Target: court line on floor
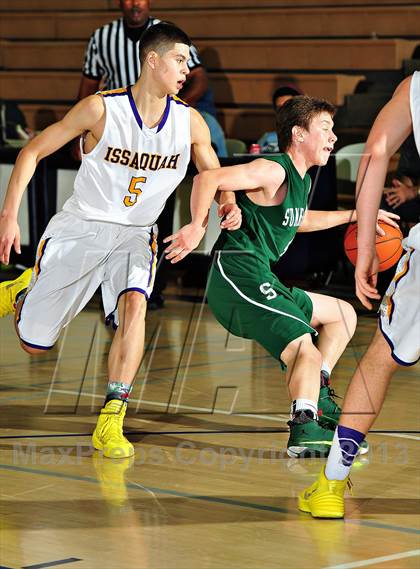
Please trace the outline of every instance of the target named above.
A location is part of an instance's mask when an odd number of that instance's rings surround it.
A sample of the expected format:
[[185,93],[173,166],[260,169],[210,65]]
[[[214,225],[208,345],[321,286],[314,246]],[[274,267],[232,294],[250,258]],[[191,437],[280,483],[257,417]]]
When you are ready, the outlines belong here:
[[[284,513],[292,515],[299,519],[301,514],[297,510],[292,510],[285,508],[226,498],[196,494],[174,490],[146,486],[135,483],[127,482],[126,485],[129,488],[159,494],[218,504],[226,505],[263,511],[269,511],[275,513]],[[20,467],[4,464],[0,464],[0,469],[18,472],[63,479],[68,480],[86,482],[100,485],[100,481],[94,477],[82,476],[25,467]],[[345,520],[344,523],[352,523],[377,529],[381,529],[403,533],[420,535],[420,530],[404,527],[360,520]]]
[[[174,382],[177,377],[152,377],[156,374],[163,372],[176,372],[187,369],[208,367],[211,365],[215,367],[242,363],[248,365],[241,367],[235,366],[235,375],[242,371],[249,370],[249,365],[253,364],[257,365],[259,370],[278,369],[279,365],[274,361],[269,360],[270,356],[261,355],[263,356],[253,356],[223,360],[214,360],[186,365],[175,366],[160,368],[150,368],[149,373],[148,384],[155,384],[163,381]],[[190,373],[186,379],[193,380],[204,377],[208,380],[209,371],[199,371],[194,373]],[[80,375],[64,379],[56,379],[54,383],[59,384],[68,383],[73,381],[81,383]],[[97,376],[88,376],[83,379],[83,385],[98,378],[105,379],[107,376],[106,370]],[[51,384],[51,381],[34,384],[25,385],[25,389],[37,389]],[[1,399],[4,401],[18,399],[18,397],[15,396],[11,397],[5,397]],[[66,358],[65,361],[79,359],[79,355],[71,358]],[[10,381],[10,379],[0,379],[0,383]],[[45,361],[38,360],[33,364],[40,363],[45,363]],[[261,360],[268,360],[267,362],[261,361]],[[241,381],[238,377],[236,381]]]
[[[174,367],[169,368],[158,368],[151,370],[147,383],[151,385],[155,385],[162,382],[169,382],[174,383],[175,377],[153,377],[156,373],[164,371],[175,371]],[[249,359],[231,360],[226,363],[248,363],[247,367],[235,367],[235,375],[243,370],[249,370],[249,365],[254,363],[257,360],[264,359],[258,356]],[[35,390],[40,390],[51,385],[51,381],[26,385],[20,389]],[[187,380],[192,381],[205,377],[207,382],[210,373],[203,371],[193,373],[189,373]],[[63,379],[55,379],[55,385],[63,385],[74,382],[81,383],[80,376]],[[24,400],[32,398],[34,396],[16,395],[1,398],[2,402]],[[95,377],[91,376],[84,377],[83,386],[87,387],[89,383],[95,380],[106,378],[106,372]],[[258,370],[268,370],[274,367],[272,363],[267,361],[266,363],[258,362]],[[43,391],[35,397],[46,395],[46,391]],[[224,364],[226,362],[216,362],[216,366]],[[347,367],[342,367],[342,371],[348,369]],[[0,377],[0,384],[3,381]],[[351,374],[353,373],[353,369],[351,369]],[[237,378],[238,382],[242,380]],[[234,376],[231,380],[235,380]]]
[[[142,435],[146,436],[169,435],[190,435],[195,434],[199,435],[228,434],[256,434],[289,433],[289,429],[262,429],[257,428],[253,429],[240,429],[236,430],[232,429],[200,431],[193,430],[171,431],[145,431],[141,430],[129,431],[124,430],[124,433],[128,435]],[[8,435],[0,436],[0,440],[9,439],[17,439],[50,438],[73,437],[90,437],[93,432],[88,432],[84,433],[47,434],[27,435]]]
[[[199,354],[208,353],[206,346],[216,346],[219,344],[224,345],[224,341],[220,339],[211,340],[207,339],[197,341],[194,345],[194,351]],[[51,363],[57,362],[58,354],[52,357],[41,357],[32,361],[31,362],[31,366],[42,365],[40,364]],[[274,360],[270,354],[252,355],[254,354],[244,355],[247,357],[242,360],[266,359],[272,361],[274,366],[275,365],[279,367],[280,364]],[[19,366],[27,366],[27,360],[21,360],[8,362],[2,364],[2,369],[11,368],[14,370]],[[180,351],[179,344],[173,343],[167,343],[167,344],[155,347],[154,351],[170,350],[175,349]],[[61,361],[71,361],[80,359],[80,355],[61,355]],[[152,353],[153,349],[149,346],[145,344],[144,354]],[[230,363],[230,361],[212,361],[211,363],[218,363],[222,364],[226,363]],[[206,363],[192,364],[194,366],[208,365],[209,362]],[[162,368],[162,370],[166,370],[177,369],[177,366],[169,368]],[[231,353],[238,353],[240,350],[231,350]],[[203,348],[196,350],[196,346],[203,346]],[[192,349],[192,346],[188,345],[186,346]],[[232,361],[242,361],[237,359],[236,359]],[[155,371],[162,371],[159,368]],[[106,356],[108,354],[104,353],[102,355]]]
[[[215,361],[193,364],[189,364],[189,368],[207,366],[211,364],[216,366],[234,363],[246,363],[250,364],[255,362],[260,370],[266,370],[279,366],[269,355],[253,355],[242,358],[225,361]],[[177,366],[173,366],[168,368],[156,368],[149,370],[150,376],[148,380],[148,384],[155,384],[162,381],[173,382],[175,378],[171,377],[163,378],[157,378],[152,376],[159,372],[174,371],[179,370]],[[186,379],[193,380],[204,376],[208,379],[208,372],[197,372],[195,373],[190,373]],[[41,387],[50,385],[51,382],[43,382],[35,384],[24,386],[28,389],[36,389]],[[56,380],[55,384],[64,384],[73,381],[80,381],[80,376],[62,380]],[[353,374],[354,370],[354,366],[342,365],[340,367],[341,372],[348,371]],[[2,401],[9,401],[13,400],[26,399],[25,396],[4,397]],[[43,357],[32,364],[42,363],[55,360],[46,360]],[[242,370],[248,370],[250,366],[242,368],[235,367],[235,374]],[[96,378],[94,377],[86,377],[83,383],[86,384]],[[79,359],[78,355],[63,359],[68,360]],[[181,365],[179,369],[185,369],[187,367]],[[270,360],[264,363],[257,360]],[[106,377],[105,371],[101,376]],[[172,346],[165,346],[164,349],[169,348]]]
[[353,562],[346,563],[325,567],[322,569],[353,569],[386,562],[412,557],[419,556],[420,554],[420,549],[416,549],[396,554],[384,556]]
[[[130,435],[157,436],[166,435],[166,436],[177,435],[186,435],[241,434],[277,434],[289,433],[289,429],[266,429],[257,427],[254,429],[233,429],[211,430],[203,430],[199,431],[195,430],[158,431],[136,430],[124,430],[125,434]],[[80,433],[62,433],[52,434],[48,433],[40,434],[10,435],[1,435],[0,440],[17,439],[32,439],[39,438],[43,439],[52,438],[83,437],[90,437],[93,432],[84,432]],[[385,433],[382,431],[372,431],[368,433],[387,436],[393,436],[393,433]],[[418,441],[420,437],[407,437]],[[400,433],[396,433],[394,436],[398,437]]]
[[72,563],[80,561],[83,559],[72,557],[70,558],[69,558],[48,562],[27,566],[22,567],[22,569],[43,569],[49,567],[54,567],[60,565]]
[[[232,413],[229,411],[198,407],[186,405],[182,405],[178,407],[181,410],[200,412],[211,414],[218,414],[236,417],[254,418],[277,422],[287,423],[291,418],[287,415],[281,415],[275,416],[263,414],[239,413]],[[168,403],[165,403],[147,400],[140,401],[145,404],[168,408],[169,407]],[[71,395],[78,395],[78,392],[67,390],[51,390],[52,392]],[[91,393],[83,393],[84,396],[103,399],[103,395],[99,395]],[[406,435],[399,433],[400,438],[413,438],[413,435]],[[130,399],[130,403],[139,403],[139,399]],[[414,437],[414,440],[420,440],[420,436],[418,437]],[[393,433],[388,433],[388,436],[393,436]],[[376,434],[373,431],[372,434]]]
[[408,430],[406,435],[404,432],[400,433],[394,433],[382,432],[380,433],[384,436],[390,436],[398,438],[402,438],[414,440],[420,440],[420,436],[417,436],[413,434],[409,434]]
[[[175,365],[168,367],[162,367],[152,368],[149,370],[149,374],[154,374],[159,372],[183,370],[187,368],[194,368],[207,367],[211,365],[216,366],[225,365],[229,365],[233,363],[248,363],[248,364],[262,360],[267,360],[266,365],[259,365],[260,369],[264,369],[274,367],[279,370],[280,365],[268,355],[245,355],[244,357],[221,360],[210,359],[207,361],[187,364]],[[57,362],[57,358],[43,359],[45,358],[40,358],[33,362],[31,362],[31,366],[34,366],[47,363],[52,363]],[[68,362],[81,359],[80,355],[78,356],[67,356],[61,357],[60,362]],[[22,362],[22,364],[2,364],[2,368],[10,367],[15,370],[18,365],[27,365],[27,362]],[[207,349],[195,352],[200,354],[207,353]],[[70,380],[80,380],[80,376],[72,378]],[[106,378],[106,370],[102,373]],[[94,378],[86,378],[90,380]]]
[[[227,415],[237,417],[244,417],[248,418],[253,417],[260,419],[265,419],[278,422],[288,422],[291,418],[287,415],[281,415],[274,417],[270,415],[245,413],[233,413],[229,410],[221,410],[202,407],[198,407],[187,405],[181,405],[178,407],[180,410],[193,411],[200,413],[205,413],[209,415],[216,414]],[[157,407],[166,408],[171,406],[167,403],[157,402],[148,400],[130,399],[130,404],[141,403],[148,405],[153,405]],[[68,395],[78,395],[78,391],[54,389],[51,392]],[[84,392],[82,396],[90,397],[102,400],[104,396],[97,394]],[[173,412],[172,415],[176,415]]]
[[[182,410],[190,411],[215,415],[218,414],[228,416],[237,417],[254,418],[269,421],[286,423],[290,420],[289,416],[279,414],[278,416],[267,415],[265,414],[241,413],[232,413],[226,410],[220,410],[201,407],[196,407],[187,405],[183,405],[179,407]],[[371,431],[370,434],[383,434],[386,436],[402,438],[414,440],[420,440],[420,436],[401,433],[383,433],[380,431]],[[159,402],[147,400],[142,400],[142,403],[159,407],[168,408],[168,403]],[[54,389],[50,392],[61,394],[72,395],[78,395],[78,391]],[[83,396],[95,398],[99,399],[103,399],[103,395],[101,395],[90,393],[83,393]],[[130,399],[131,403],[139,403],[139,399]],[[129,430],[127,434],[131,434]]]

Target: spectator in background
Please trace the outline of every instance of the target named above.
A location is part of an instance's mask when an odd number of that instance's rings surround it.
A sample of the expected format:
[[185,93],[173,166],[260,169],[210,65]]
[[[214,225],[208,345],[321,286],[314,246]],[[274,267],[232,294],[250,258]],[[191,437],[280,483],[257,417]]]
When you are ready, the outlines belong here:
[[197,106],[197,108],[204,119],[210,131],[211,141],[212,145],[214,148],[218,157],[223,158],[229,157],[228,156],[225,137],[224,132],[221,126],[216,117],[212,114],[206,111],[202,111]]
[[[272,96],[272,102],[274,110],[284,105],[286,101],[296,96],[303,94],[298,88],[292,85],[286,85],[280,87],[275,90]],[[262,153],[278,153],[279,151],[278,140],[276,131],[265,132],[262,137],[258,141]]]
[[[118,0],[118,4],[123,16],[97,29],[92,33],[87,47],[78,96],[79,100],[98,91],[100,87],[104,90],[111,90],[134,84],[140,74],[139,41],[144,31],[160,21],[150,15],[150,0]],[[207,74],[199,59],[197,49],[191,45],[188,80],[179,94],[180,98],[199,110],[209,127],[212,143],[219,156],[227,156],[223,132],[217,121],[212,115],[215,111],[212,94],[208,87]],[[158,269],[154,289],[149,301],[149,309],[161,308],[164,304],[163,291],[166,287],[168,276],[168,265],[159,254]],[[158,250],[163,252],[162,237],[172,234],[175,193],[173,193],[168,200],[159,222]],[[75,148],[76,157],[81,156],[78,144]]]
[[402,221],[409,223],[416,223],[420,221],[420,157],[415,143],[414,136],[410,135],[400,149],[400,158],[396,174],[391,183],[392,187],[384,189],[384,207],[389,210],[392,210],[399,215]]

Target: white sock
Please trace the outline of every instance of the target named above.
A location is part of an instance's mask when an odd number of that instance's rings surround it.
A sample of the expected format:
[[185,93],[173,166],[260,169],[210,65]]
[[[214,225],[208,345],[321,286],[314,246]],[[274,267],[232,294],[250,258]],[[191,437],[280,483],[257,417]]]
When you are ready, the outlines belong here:
[[320,369],[321,373],[323,371],[327,373],[329,378],[331,375],[332,370],[331,367],[324,361],[322,362],[321,371]]
[[328,480],[344,480],[349,474],[353,463],[358,453],[360,445],[364,438],[363,433],[339,425],[336,429],[325,469],[325,475]]
[[294,415],[299,411],[304,410],[310,410],[313,414],[315,419],[317,418],[317,414],[318,408],[317,402],[307,399],[302,398],[298,398],[292,402],[291,407],[291,418],[293,419]]

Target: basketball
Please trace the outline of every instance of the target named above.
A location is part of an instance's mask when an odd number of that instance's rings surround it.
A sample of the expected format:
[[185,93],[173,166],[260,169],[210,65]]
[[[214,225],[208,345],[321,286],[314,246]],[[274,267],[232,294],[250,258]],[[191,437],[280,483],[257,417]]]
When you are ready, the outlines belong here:
[[[399,228],[396,228],[379,220],[379,225],[386,233],[382,236],[376,235],[376,251],[379,261],[379,272],[385,271],[395,265],[398,261],[403,250],[402,245],[403,236]],[[357,223],[352,223],[346,230],[344,238],[344,248],[346,255],[352,264],[356,266],[357,256]]]

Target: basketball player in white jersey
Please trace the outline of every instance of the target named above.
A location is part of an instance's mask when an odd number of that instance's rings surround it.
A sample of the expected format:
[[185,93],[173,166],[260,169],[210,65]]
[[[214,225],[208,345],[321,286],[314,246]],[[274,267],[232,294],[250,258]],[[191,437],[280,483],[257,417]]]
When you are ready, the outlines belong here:
[[[152,290],[156,263],[156,220],[164,207],[166,200],[184,178],[191,155],[199,170],[219,167],[218,160],[211,146],[209,130],[199,114],[174,95],[181,89],[187,76],[190,40],[184,32],[172,24],[161,23],[147,29],[140,44],[141,74],[134,86],[89,96],[81,101],[60,121],[47,128],[21,151],[16,162],[0,216],[0,261],[8,264],[11,245],[19,253],[19,232],[17,214],[23,193],[39,161],[82,134],[82,162],[75,181],[73,194],[48,225],[39,244],[34,270],[25,271],[17,281],[0,284],[0,316],[12,311],[16,302],[16,328],[22,348],[30,354],[41,354],[53,347],[62,329],[78,314],[101,284],[106,319],[117,328],[110,350],[108,362],[109,379],[106,400],[93,435],[93,445],[108,457],[119,458],[131,456],[134,452],[133,446],[123,435],[123,421],[130,390],[143,353],[146,302]],[[231,195],[220,207],[219,215],[226,217],[220,226],[234,229],[240,226],[240,212]]]
[[[394,278],[385,294],[380,307],[378,329],[367,351],[359,364],[348,388],[326,467],[322,471],[318,480],[299,495],[299,510],[311,513],[313,517],[342,518],[344,514],[344,495],[351,467],[360,445],[381,410],[390,380],[399,366],[413,366],[420,358],[420,224],[417,223],[403,242],[406,253],[399,262]],[[417,148],[420,153],[420,72],[415,72],[413,76],[406,78],[398,87],[392,99],[380,112],[369,135],[359,169],[357,181],[358,253],[355,277],[357,296],[366,308],[372,309],[370,299],[380,299],[376,288],[378,263],[375,250],[375,223],[386,175],[389,160],[409,135],[413,131]]]

